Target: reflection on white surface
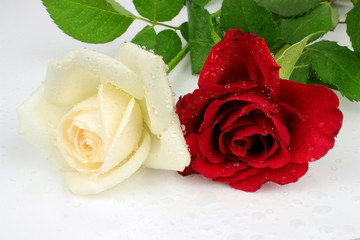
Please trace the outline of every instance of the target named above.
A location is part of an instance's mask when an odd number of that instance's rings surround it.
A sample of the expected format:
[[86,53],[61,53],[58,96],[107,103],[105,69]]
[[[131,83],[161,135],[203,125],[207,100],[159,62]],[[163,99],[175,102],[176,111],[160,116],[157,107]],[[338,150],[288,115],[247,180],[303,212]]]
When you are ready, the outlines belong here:
[[[44,78],[47,63],[62,56],[71,49],[84,46],[113,56],[121,42],[131,39],[132,33],[127,34],[111,43],[102,45],[89,45],[76,41],[65,35],[52,23],[40,1],[20,1],[2,0],[1,4],[0,27],[2,31],[0,49],[0,132],[0,181],[1,185],[0,210],[0,235],[2,239],[64,239],[68,237],[75,239],[223,239],[233,240],[246,239],[252,240],[269,239],[352,239],[360,237],[360,174],[360,126],[360,103],[353,103],[341,97],[341,109],[345,116],[343,126],[334,148],[322,159],[311,164],[308,173],[296,183],[283,186],[268,183],[257,193],[248,193],[235,190],[224,184],[213,182],[198,175],[183,177],[173,172],[142,169],[123,184],[105,193],[92,197],[81,197],[70,194],[61,181],[57,168],[17,134],[17,120],[15,108],[29,96],[40,84]],[[170,76],[174,89],[178,95],[190,92],[196,85],[196,77],[190,75],[188,59],[185,59]],[[328,38],[338,41],[343,45],[349,45],[344,26],[340,25],[335,33],[328,34]],[[122,4],[133,11],[131,1]],[[135,23],[133,32],[141,27],[143,23]]]

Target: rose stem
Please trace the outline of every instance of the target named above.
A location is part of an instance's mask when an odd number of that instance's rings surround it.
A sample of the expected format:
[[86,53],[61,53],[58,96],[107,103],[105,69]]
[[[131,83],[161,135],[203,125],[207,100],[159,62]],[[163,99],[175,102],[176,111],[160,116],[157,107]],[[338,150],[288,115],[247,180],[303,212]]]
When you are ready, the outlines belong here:
[[168,68],[167,73],[168,75],[177,65],[186,55],[189,51],[189,44],[187,43],[179,52],[168,64]]
[[153,26],[157,25],[169,28],[175,30],[179,30],[180,28],[181,27],[176,27],[169,25],[161,23],[156,21],[152,21],[144,18],[139,17],[135,17],[133,18],[139,20],[144,21],[153,25]]

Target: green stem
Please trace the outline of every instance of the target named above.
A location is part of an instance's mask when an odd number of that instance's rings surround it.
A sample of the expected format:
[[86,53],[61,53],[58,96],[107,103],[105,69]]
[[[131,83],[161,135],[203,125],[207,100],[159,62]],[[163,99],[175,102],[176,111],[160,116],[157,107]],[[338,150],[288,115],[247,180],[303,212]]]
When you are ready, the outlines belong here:
[[173,29],[174,30],[179,30],[180,28],[181,27],[176,27],[169,25],[154,21],[149,20],[144,18],[138,17],[133,18],[135,19],[147,22],[154,26],[155,25],[163,26],[169,28]]
[[175,57],[168,63],[168,67],[167,74],[169,74],[177,65],[186,55],[189,51],[189,44],[187,43]]

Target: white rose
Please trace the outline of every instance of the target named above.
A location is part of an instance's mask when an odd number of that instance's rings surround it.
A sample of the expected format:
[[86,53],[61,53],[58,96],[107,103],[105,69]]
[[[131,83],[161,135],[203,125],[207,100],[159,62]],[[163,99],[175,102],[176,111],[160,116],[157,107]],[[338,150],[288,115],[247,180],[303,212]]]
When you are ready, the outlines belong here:
[[61,166],[65,181],[71,191],[80,194],[93,194],[103,191],[116,185],[130,176],[143,165],[150,168],[163,169],[181,171],[190,163],[190,158],[174,106],[174,101],[165,70],[166,66],[160,57],[144,50],[132,43],[125,43],[119,49],[116,59],[87,49],[77,49],[70,52],[64,57],[49,64],[45,81],[19,109],[20,133],[33,144],[44,152],[47,157],[54,160]]

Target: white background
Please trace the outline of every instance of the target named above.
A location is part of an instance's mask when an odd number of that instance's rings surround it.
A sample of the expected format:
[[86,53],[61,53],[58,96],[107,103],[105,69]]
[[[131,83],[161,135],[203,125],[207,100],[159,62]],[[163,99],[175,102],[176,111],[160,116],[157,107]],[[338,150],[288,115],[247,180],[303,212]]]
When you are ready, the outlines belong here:
[[[341,97],[341,108],[345,117],[342,129],[337,139],[336,146],[322,159],[311,164],[308,173],[296,183],[282,186],[269,183],[256,193],[248,193],[232,189],[226,185],[214,182],[197,175],[183,177],[174,172],[159,171],[142,169],[122,184],[105,193],[90,197],[82,197],[71,194],[63,185],[60,174],[54,165],[46,159],[17,133],[18,123],[16,109],[40,84],[44,79],[47,63],[61,57],[71,49],[79,47],[87,47],[112,56],[121,42],[131,39],[139,28],[145,25],[137,21],[127,34],[111,43],[100,45],[88,45],[72,39],[60,31],[49,17],[40,0],[0,0],[0,176],[0,238],[5,240],[82,239],[218,239],[233,240],[248,239],[252,240],[269,239],[351,239],[360,238],[360,103],[353,103]],[[169,77],[175,92],[179,95],[191,91],[196,85],[197,77],[191,76],[187,57]],[[338,41],[342,45],[349,45],[349,41],[345,34],[345,29],[343,25],[337,28],[335,33],[328,34],[327,38]],[[121,4],[134,13],[134,8],[131,0],[120,0]],[[174,25],[178,25],[185,19],[184,10],[182,16],[175,21]],[[341,5],[350,6],[350,0],[336,1]],[[209,8],[214,9],[220,4],[218,0]],[[342,16],[347,10],[341,10]]]

